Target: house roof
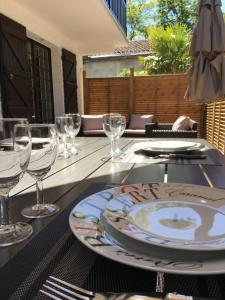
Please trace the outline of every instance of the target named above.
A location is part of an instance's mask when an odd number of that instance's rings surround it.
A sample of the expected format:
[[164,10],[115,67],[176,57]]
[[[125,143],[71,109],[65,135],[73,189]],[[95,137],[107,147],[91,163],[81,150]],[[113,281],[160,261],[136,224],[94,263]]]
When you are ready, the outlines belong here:
[[111,59],[117,59],[119,58],[124,59],[132,56],[135,57],[142,55],[145,56],[150,54],[149,44],[148,40],[141,40],[137,41],[129,41],[127,46],[115,48],[114,53],[102,54],[97,55],[99,54],[88,56],[83,56],[84,62],[95,60],[95,61],[99,60],[99,61]]
[[120,47],[119,47],[114,50],[114,54],[121,54],[125,55],[128,54],[145,53],[143,52],[149,53],[149,44],[148,40],[141,40],[139,41],[129,41],[128,46]]

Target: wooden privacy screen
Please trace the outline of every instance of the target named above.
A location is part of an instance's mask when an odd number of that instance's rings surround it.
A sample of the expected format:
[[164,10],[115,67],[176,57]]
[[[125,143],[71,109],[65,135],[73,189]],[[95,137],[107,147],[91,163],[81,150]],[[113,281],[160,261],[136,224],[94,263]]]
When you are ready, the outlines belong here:
[[102,114],[110,112],[117,112],[128,116],[129,98],[129,80],[126,78],[95,78],[91,79],[84,79],[84,108],[85,114]]
[[208,141],[224,154],[225,131],[225,101],[220,101],[222,102],[216,102],[208,104],[207,103],[206,122],[206,136]]
[[126,115],[127,119],[131,113],[138,114],[154,114],[156,122],[170,123],[173,122],[181,115],[189,115],[190,117],[198,122],[198,128],[200,133],[202,120],[202,104],[194,101],[188,101],[184,100],[184,96],[187,86],[187,78],[186,74],[170,75],[150,76],[134,77],[132,71],[130,77],[120,78],[86,78],[84,71],[84,102],[85,114],[101,114],[111,112],[117,112]]

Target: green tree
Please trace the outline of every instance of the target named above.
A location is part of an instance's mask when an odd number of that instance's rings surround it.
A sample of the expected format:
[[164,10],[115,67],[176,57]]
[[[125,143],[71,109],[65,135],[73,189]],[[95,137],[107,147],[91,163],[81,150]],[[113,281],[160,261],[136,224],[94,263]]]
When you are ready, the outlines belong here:
[[196,21],[197,11],[197,0],[127,0],[127,14],[128,36],[130,40],[145,38],[148,36],[147,29],[149,26],[153,25],[166,27],[177,23],[185,25],[187,29],[191,29]]
[[149,25],[153,23],[154,21],[153,13],[155,4],[155,0],[128,0],[127,3],[127,16],[128,34],[128,38],[131,40],[139,39],[148,37],[147,29]]
[[173,25],[177,23],[184,25],[188,28],[186,29],[192,29],[194,24],[195,24],[197,15],[197,1],[195,0],[158,0],[156,4],[156,11],[155,20],[156,26],[162,26],[165,28],[168,26]]
[[[129,77],[130,75],[130,69],[124,68],[126,69],[121,70],[118,74],[117,76],[120,77]],[[134,71],[134,76],[146,76],[148,75],[145,70],[142,70],[138,71]]]
[[117,76],[120,77],[129,77],[130,75],[130,70],[126,68],[122,70],[121,70]]
[[186,72],[190,65],[190,58],[188,54],[189,50],[190,42],[190,34],[187,33],[187,27],[179,24],[174,24],[176,25],[168,26],[165,30],[163,26],[159,27],[149,27],[149,33],[150,49],[153,54],[147,57],[141,59],[144,65],[145,70],[149,75],[154,74],[179,73]]

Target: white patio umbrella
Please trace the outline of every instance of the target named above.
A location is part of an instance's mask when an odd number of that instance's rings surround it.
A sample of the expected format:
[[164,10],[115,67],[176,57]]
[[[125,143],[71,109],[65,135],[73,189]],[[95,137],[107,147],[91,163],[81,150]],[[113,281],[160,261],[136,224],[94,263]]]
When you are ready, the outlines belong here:
[[200,100],[206,102],[215,99],[220,99],[225,98],[225,59],[224,55],[225,47],[225,26],[223,16],[221,9],[221,0],[199,0],[199,18],[193,32],[190,50],[190,55],[192,58],[192,65],[188,73],[189,77],[189,85],[186,93],[185,98],[189,100]]

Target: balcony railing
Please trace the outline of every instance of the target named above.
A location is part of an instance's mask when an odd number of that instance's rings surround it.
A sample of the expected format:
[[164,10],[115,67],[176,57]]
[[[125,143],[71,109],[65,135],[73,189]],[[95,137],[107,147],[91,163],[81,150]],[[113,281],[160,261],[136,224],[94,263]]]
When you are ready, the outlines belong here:
[[126,0],[105,0],[106,3],[109,8],[115,17],[118,21],[125,33],[126,35],[127,33],[127,28],[126,11]]

